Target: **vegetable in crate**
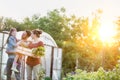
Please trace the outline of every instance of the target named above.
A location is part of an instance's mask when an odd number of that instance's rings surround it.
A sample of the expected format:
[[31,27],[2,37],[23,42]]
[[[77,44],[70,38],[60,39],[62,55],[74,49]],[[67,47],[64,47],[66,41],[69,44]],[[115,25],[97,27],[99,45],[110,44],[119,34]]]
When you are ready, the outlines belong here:
[[35,47],[32,51],[32,55],[33,54],[36,56],[44,56],[45,49],[43,48],[45,47],[40,46],[36,48]]

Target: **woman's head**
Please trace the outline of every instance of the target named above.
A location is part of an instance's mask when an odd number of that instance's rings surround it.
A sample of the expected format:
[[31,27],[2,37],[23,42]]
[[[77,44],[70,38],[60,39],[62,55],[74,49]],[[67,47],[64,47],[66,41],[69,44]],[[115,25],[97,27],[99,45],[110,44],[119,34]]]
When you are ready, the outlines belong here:
[[31,37],[34,38],[39,38],[42,33],[42,31],[38,29],[34,29],[36,30],[32,30],[32,34]]

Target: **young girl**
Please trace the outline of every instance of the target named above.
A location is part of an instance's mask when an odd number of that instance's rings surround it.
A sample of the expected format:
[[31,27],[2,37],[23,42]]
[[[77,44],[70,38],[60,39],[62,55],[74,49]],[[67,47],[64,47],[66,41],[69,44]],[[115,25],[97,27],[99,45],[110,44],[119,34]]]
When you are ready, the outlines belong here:
[[[27,31],[24,31],[21,38],[23,38],[17,43],[18,45],[19,46],[27,48],[29,43],[28,41],[27,41],[31,34],[31,32],[26,30]],[[11,69],[16,72],[19,72],[16,67],[17,67],[17,63],[18,59],[22,59],[22,55],[20,54],[18,54],[18,56],[17,54],[15,58]]]
[[[10,31],[9,35],[7,39],[7,46],[6,51],[8,54],[7,67],[6,66],[7,70],[7,80],[11,80],[11,76],[12,72],[11,68],[15,57],[16,56],[15,51],[16,47],[18,46],[17,43],[16,34],[17,30],[15,28],[11,28],[13,29],[10,29]],[[20,73],[16,73],[15,71],[15,74],[16,80],[20,80]],[[18,64],[17,69],[20,70],[20,65],[19,66]],[[19,64],[19,61],[18,62]]]

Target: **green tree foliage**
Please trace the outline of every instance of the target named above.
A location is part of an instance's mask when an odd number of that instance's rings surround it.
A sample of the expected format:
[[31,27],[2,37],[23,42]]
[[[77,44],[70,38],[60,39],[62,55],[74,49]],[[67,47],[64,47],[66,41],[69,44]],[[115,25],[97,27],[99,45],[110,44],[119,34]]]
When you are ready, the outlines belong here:
[[47,16],[46,16],[39,18],[37,22],[36,23],[38,28],[43,30],[48,33],[54,38],[57,43],[59,47],[62,47],[62,43],[64,40],[68,40],[69,38],[68,34],[69,35],[68,21],[67,18],[64,14],[64,10],[65,12],[64,8],[61,8],[61,10],[58,10],[56,9],[47,13]]
[[32,25],[32,20],[31,22],[30,18],[26,17],[25,19],[24,17],[23,24],[23,28],[26,29],[30,29]]
[[13,27],[18,29],[19,31],[20,23],[15,20],[14,20],[10,18],[5,18],[4,21],[4,26],[3,30],[7,30],[8,31]]
[[3,23],[4,19],[3,17],[0,17],[0,31],[2,31],[4,26],[4,21]]

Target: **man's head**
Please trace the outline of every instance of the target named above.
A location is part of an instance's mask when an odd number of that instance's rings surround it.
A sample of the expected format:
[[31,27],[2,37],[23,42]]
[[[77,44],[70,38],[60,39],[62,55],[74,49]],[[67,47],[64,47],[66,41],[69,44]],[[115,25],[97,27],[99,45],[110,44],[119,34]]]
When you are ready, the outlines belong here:
[[22,39],[26,39],[30,37],[31,36],[31,32],[27,30],[25,31],[24,31],[22,35]]

